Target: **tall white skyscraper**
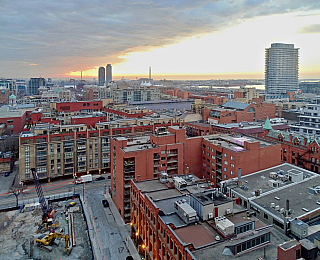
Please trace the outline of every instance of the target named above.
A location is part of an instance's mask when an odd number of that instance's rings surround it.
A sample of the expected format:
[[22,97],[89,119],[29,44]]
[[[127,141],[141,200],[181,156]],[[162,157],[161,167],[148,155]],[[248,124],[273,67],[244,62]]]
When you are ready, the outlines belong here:
[[294,48],[294,44],[273,43],[270,48],[266,48],[265,53],[265,78],[266,92],[269,94],[284,94],[289,91],[298,91],[299,63],[299,48]]
[[112,66],[111,64],[107,64],[106,69],[106,84],[108,84],[111,80],[112,82]]
[[99,86],[104,86],[105,80],[105,68],[103,67],[99,67],[98,76]]

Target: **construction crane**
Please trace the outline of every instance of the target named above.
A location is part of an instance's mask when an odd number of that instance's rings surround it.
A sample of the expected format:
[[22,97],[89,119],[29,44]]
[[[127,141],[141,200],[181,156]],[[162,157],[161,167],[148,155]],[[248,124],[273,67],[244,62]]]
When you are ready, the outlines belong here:
[[53,216],[54,211],[52,209],[48,209],[48,207],[45,198],[44,199],[42,188],[35,168],[31,168],[32,173],[36,190],[42,210],[43,214],[42,219],[43,222],[46,222],[48,218],[52,218]]
[[62,231],[61,229],[61,232],[55,233],[50,233],[46,235],[42,235],[37,238],[36,241],[37,245],[41,248],[46,250],[50,252],[52,251],[52,245],[58,245],[55,243],[55,239],[58,238],[63,238],[65,241],[65,250],[69,256],[72,250],[72,246],[69,247],[68,245],[69,241],[69,236],[70,235],[61,233]]

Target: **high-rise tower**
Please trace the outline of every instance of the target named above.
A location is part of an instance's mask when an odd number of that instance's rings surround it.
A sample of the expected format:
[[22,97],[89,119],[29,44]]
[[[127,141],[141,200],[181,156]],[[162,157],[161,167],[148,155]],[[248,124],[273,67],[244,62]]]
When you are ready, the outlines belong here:
[[106,69],[106,84],[108,84],[111,80],[112,82],[112,66],[111,64],[107,64]]
[[151,67],[149,67],[149,80],[151,80]]
[[103,67],[99,67],[98,76],[99,86],[104,86],[105,80],[105,68]]
[[284,94],[289,91],[298,91],[298,87],[299,53],[299,48],[294,48],[294,44],[273,43],[270,48],[266,48],[265,55],[265,78],[266,92],[269,94]]
[[45,80],[44,78],[31,78],[29,82],[29,94],[32,95],[37,95],[38,93],[38,89],[41,87],[46,85]]

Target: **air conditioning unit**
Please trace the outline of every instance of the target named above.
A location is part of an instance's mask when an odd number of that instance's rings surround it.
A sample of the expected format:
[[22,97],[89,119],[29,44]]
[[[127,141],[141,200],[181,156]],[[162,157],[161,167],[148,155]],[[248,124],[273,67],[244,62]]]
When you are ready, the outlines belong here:
[[280,208],[279,204],[278,206],[277,204],[275,207],[275,211],[276,209],[278,211]]
[[208,216],[209,219],[213,218],[213,213],[209,213]]
[[231,209],[229,207],[226,211],[226,213],[227,215],[232,213]]

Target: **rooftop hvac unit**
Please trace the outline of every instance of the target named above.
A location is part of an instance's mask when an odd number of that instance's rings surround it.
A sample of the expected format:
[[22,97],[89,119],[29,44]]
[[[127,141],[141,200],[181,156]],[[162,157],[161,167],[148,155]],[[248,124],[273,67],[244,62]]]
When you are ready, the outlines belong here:
[[280,208],[280,212],[281,214],[284,213],[284,208]]
[[275,211],[276,209],[278,211],[280,208],[279,204],[278,206],[277,204],[275,207]]
[[226,213],[227,215],[232,213],[231,209],[229,207],[226,211]]
[[270,207],[273,208],[275,208],[275,203],[271,203]]

